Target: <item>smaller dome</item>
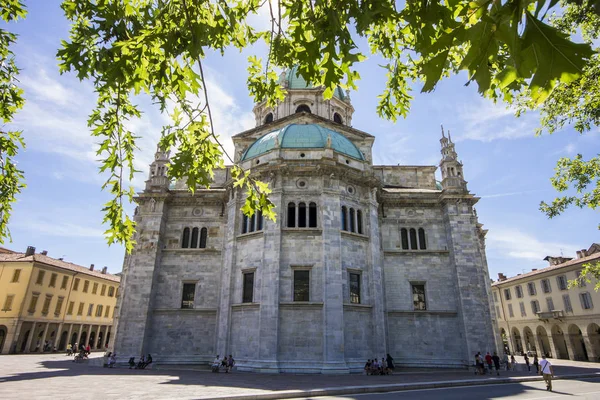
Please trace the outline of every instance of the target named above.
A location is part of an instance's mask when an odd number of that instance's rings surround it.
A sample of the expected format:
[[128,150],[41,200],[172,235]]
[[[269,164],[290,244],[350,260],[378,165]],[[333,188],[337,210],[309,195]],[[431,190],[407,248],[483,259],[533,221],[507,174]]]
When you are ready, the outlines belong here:
[[[300,89],[315,88],[312,84],[307,83],[306,81],[298,71],[298,66],[295,66],[290,69],[286,71],[284,80],[287,82],[287,89]],[[342,100],[346,99],[344,92],[341,87],[338,86],[334,91],[334,96]]]
[[316,124],[290,124],[279,129],[268,133],[259,138],[249,147],[242,157],[243,161],[262,155],[276,148],[276,141],[280,148],[295,149],[323,149],[329,147],[328,141],[330,140],[330,147],[336,151],[358,160],[364,160],[364,157],[356,145],[343,135],[335,131]]

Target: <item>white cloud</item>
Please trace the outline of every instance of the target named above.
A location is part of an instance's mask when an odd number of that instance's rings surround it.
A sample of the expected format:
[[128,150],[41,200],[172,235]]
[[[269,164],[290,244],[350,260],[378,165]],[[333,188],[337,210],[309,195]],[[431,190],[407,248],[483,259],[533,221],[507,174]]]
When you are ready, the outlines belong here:
[[484,198],[490,199],[488,198],[493,198],[504,197],[520,195],[534,193],[539,192],[543,192],[543,190],[528,190],[526,191],[522,191],[512,192],[500,193],[487,195],[483,195],[479,196],[483,199]]
[[475,140],[485,142],[489,142],[500,139],[517,139],[527,137],[533,137],[538,123],[536,113],[527,113],[518,118],[514,116],[515,110],[502,103],[494,103],[489,100],[479,98],[476,106],[465,106],[457,112],[461,125],[459,133],[453,136],[453,140],[457,141],[468,140]]
[[549,255],[560,255],[561,251],[566,256],[574,255],[580,246],[573,245],[569,243],[551,242],[545,242],[540,240],[528,233],[512,228],[505,228],[501,227],[490,230],[487,236],[487,249],[491,252],[497,252],[501,254],[505,257],[507,256],[513,258],[531,261],[538,261]]
[[44,234],[53,236],[82,238],[96,238],[102,239],[104,234],[103,230],[71,223],[45,220],[41,219],[37,220],[30,219],[20,223],[16,223],[10,228],[17,230],[22,230],[28,232],[34,232],[37,234]]

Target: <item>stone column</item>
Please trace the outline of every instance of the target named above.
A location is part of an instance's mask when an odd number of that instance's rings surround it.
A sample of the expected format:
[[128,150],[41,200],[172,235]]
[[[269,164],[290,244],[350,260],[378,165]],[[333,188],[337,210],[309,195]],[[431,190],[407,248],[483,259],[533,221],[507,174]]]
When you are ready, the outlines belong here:
[[89,344],[92,331],[93,325],[91,324],[89,324],[87,333],[86,338],[86,342],[84,343],[84,347],[87,347]]
[[72,343],[71,343],[71,339],[73,324],[71,324],[73,323],[69,324],[69,328],[67,338],[67,343],[66,341],[67,346],[69,344],[74,344]]
[[536,352],[539,358],[544,354],[544,350],[550,350],[548,349],[544,349],[543,345],[541,344],[543,343],[538,334],[536,333],[533,334],[534,338],[534,342],[536,346]]
[[50,323],[48,321],[45,326],[40,344],[40,349],[43,354],[44,351],[44,347],[48,330],[49,328]]
[[25,348],[24,353],[30,353],[30,349],[33,338],[33,337],[35,334],[35,333],[37,322],[33,322],[30,331],[30,335],[28,336]]
[[565,339],[567,349],[569,358],[571,360],[577,360],[578,358],[574,347],[572,341],[572,335],[568,334],[568,330],[565,332],[563,332],[563,336]]
[[20,334],[23,323],[23,321],[19,321],[16,325],[14,331],[7,332],[5,343],[2,354],[13,354],[17,353],[17,348]]
[[599,361],[600,354],[597,353],[592,340],[587,334],[583,334],[583,338],[589,361],[595,362],[599,362],[600,360]]
[[58,347],[60,346],[60,340],[62,336],[62,332],[64,323],[62,322],[60,322],[58,326],[57,333],[57,335],[56,335],[53,347],[55,346],[57,349],[58,351]]
[[[259,319],[259,352],[260,372],[279,373],[278,352],[280,286],[279,282],[281,263],[281,221],[279,218],[276,223],[266,219],[263,224],[263,262],[258,272],[261,276],[261,281]],[[281,189],[272,192],[270,199],[279,210],[283,210]]]
[[79,347],[81,344],[81,339],[83,328],[83,324],[79,324],[78,334],[77,337],[77,342],[76,340],[77,347],[74,351],[78,352],[79,351]]
[[[323,275],[322,279],[323,285],[323,332],[324,336],[323,341],[324,345],[323,358],[323,373],[349,373],[349,369],[345,361],[344,334],[343,283],[341,221],[341,204],[338,190],[339,180],[325,178],[322,199],[322,242],[323,246],[322,253]],[[332,186],[334,190],[326,190],[327,186]]]
[[492,324],[488,294],[490,282],[486,269],[480,254],[477,221],[473,213],[473,206],[477,200],[474,196],[465,191],[456,189],[444,189],[440,198],[446,232],[449,254],[449,267],[455,271],[455,280],[454,285],[456,289],[458,312],[461,330],[458,334],[462,334],[464,346],[464,353],[463,365],[470,365],[473,355],[480,351],[495,348],[494,330]]
[[[105,338],[106,332],[106,326],[100,325],[98,329],[98,331],[96,343],[96,348],[101,348],[99,349],[104,350],[104,346],[102,346],[102,341],[103,343]],[[104,332],[101,338],[100,333],[102,332],[102,328],[104,328]]]
[[367,219],[365,224],[369,231],[367,233],[370,239],[369,254],[370,260],[370,264],[368,272],[369,276],[372,302],[373,328],[373,334],[371,340],[371,348],[374,354],[379,354],[384,355],[388,353],[386,331],[385,333],[386,323],[385,303],[384,282],[383,257],[382,256],[379,223],[379,206],[376,196],[376,190],[375,188],[370,192],[369,208],[365,214]]
[[149,340],[153,303],[152,290],[157,273],[157,268],[160,264],[164,245],[166,218],[168,194],[168,180],[164,177],[155,177],[154,180],[164,178],[164,186],[154,188],[149,180],[146,191],[136,199],[139,205],[135,221],[137,225],[135,239],[137,243],[131,253],[125,259],[117,304],[119,314],[115,320],[116,337],[114,343],[114,351],[118,353],[119,359],[126,361],[130,357],[136,357],[149,352],[145,350]]

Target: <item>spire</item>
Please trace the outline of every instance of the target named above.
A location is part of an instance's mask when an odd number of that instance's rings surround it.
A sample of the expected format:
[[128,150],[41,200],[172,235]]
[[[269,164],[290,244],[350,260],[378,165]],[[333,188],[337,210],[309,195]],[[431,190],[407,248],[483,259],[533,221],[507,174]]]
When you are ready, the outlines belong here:
[[149,178],[146,182],[146,191],[152,191],[168,189],[169,185],[169,180],[167,176],[167,165],[170,161],[170,150],[164,151],[161,149],[160,144],[157,144],[154,160],[150,165]]
[[448,130],[448,138],[450,143],[452,143],[451,134],[450,135],[450,130]]
[[442,138],[445,138],[443,124],[440,125],[441,127]]
[[441,147],[441,152],[442,158],[440,162],[440,169],[442,173],[442,182],[441,182],[443,190],[450,189],[457,190],[467,190],[463,174],[463,165],[458,159],[455,149],[455,144],[452,142],[450,130],[447,131],[448,135],[447,138],[442,125],[442,138],[440,139]]

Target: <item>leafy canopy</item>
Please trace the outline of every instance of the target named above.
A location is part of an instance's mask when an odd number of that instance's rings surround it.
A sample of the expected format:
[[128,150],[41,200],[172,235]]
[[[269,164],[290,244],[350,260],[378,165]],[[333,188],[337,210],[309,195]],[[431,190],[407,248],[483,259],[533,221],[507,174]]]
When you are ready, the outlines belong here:
[[[386,0],[64,0],[61,6],[71,23],[70,35],[58,52],[61,72],[74,72],[81,80],[92,80],[98,92],[98,102],[89,119],[92,134],[100,139],[101,170],[109,175],[105,185],[115,197],[105,205],[108,243],[123,242],[131,251],[134,222],[124,213],[123,199],[132,198],[133,190],[125,183],[134,175],[133,160],[137,135],[126,128],[125,121],[142,115],[131,99],[137,95],[149,95],[162,111],[171,114],[172,123],[163,129],[160,145],[162,151],[177,147],[168,170],[170,178],[184,178],[190,190],[210,184],[214,169],[223,167],[224,150],[215,131],[202,63],[208,53],[222,53],[231,47],[240,50],[263,40],[269,47],[267,59],[249,58],[248,88],[255,101],[272,106],[284,98],[285,92],[278,84],[277,68],[298,66],[299,72],[308,82],[325,87],[325,97],[330,99],[336,86],[355,89],[360,77],[354,66],[367,58],[356,40],[366,40],[369,52],[386,60],[382,66],[387,75],[387,86],[379,97],[378,114],[394,121],[410,112],[411,87],[416,80],[422,82],[422,92],[432,92],[441,78],[464,71],[469,75],[466,84],[475,83],[482,96],[511,102],[519,93],[526,93],[527,105],[533,108],[545,103],[558,85],[573,83],[581,77],[595,53],[589,43],[574,43],[566,33],[548,23],[547,11],[558,8],[557,0],[427,0],[398,2]],[[249,214],[259,210],[267,217],[275,219],[274,206],[268,199],[269,187],[234,164],[232,172],[236,186],[244,187],[249,195],[242,211]],[[253,28],[248,19],[262,7],[269,10],[270,28],[262,31]]]

